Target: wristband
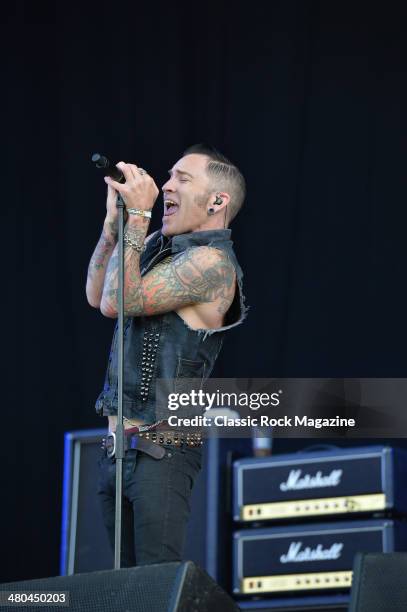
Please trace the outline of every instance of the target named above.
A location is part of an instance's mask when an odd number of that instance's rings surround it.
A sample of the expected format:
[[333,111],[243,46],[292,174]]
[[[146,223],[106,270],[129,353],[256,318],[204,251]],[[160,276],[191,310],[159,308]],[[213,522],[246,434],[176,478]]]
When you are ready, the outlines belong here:
[[130,215],[137,215],[143,217],[150,218],[151,220],[152,215],[151,211],[138,209],[136,208],[128,208],[127,211]]

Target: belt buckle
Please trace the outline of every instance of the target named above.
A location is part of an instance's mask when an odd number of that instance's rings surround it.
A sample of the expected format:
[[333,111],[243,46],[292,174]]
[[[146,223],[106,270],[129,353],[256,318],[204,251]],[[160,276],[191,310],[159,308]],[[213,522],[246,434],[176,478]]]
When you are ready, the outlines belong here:
[[106,437],[105,442],[105,446],[108,458],[112,458],[115,454],[116,446],[116,436],[115,432],[110,432]]

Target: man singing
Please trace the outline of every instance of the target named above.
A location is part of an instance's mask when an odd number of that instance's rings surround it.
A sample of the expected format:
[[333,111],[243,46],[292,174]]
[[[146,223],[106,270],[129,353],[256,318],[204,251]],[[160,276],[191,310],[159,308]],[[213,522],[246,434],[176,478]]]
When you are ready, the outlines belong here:
[[[127,449],[123,465],[123,530],[121,563],[122,567],[180,560],[190,508],[189,501],[195,479],[201,467],[201,442],[197,434],[180,436],[168,429],[151,434],[132,434],[131,429],[157,423],[155,388],[157,378],[172,379],[176,390],[185,378],[205,380],[211,373],[227,330],[241,323],[245,314],[241,271],[233,251],[228,226],[242,206],[245,195],[245,181],[239,170],[215,149],[199,144],[188,149],[169,172],[169,179],[163,186],[164,211],[161,230],[147,236],[152,209],[159,192],[154,180],[141,168],[121,161],[117,166],[126,178],[124,184],[105,177],[108,186],[107,213],[102,234],[90,262],[86,290],[89,303],[108,317],[117,318],[118,259],[116,194],[121,194],[126,207],[127,222],[124,234],[124,364],[123,407]],[[97,414],[108,417],[109,432],[115,432],[117,419],[117,330],[116,326],[103,390],[96,403]],[[105,524],[114,548],[115,498],[115,459],[105,453],[100,462],[99,494]],[[142,443],[132,446],[131,439],[136,435]]]

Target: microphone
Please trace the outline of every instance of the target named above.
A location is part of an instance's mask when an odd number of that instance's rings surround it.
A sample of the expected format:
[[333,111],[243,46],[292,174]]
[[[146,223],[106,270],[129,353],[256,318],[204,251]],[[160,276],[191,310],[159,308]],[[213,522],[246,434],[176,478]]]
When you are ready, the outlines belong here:
[[115,166],[111,164],[107,157],[102,155],[98,153],[92,155],[91,161],[95,164],[96,168],[104,170],[104,175],[110,177],[114,180],[121,183],[125,183],[125,178],[122,172]]

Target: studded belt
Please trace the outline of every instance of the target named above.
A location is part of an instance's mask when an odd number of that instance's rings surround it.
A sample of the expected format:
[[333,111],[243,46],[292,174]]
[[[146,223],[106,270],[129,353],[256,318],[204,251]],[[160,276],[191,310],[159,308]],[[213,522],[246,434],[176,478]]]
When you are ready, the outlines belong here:
[[[134,429],[140,429],[138,428],[125,429],[124,444],[124,451],[131,449],[139,450],[157,459],[162,459],[165,455],[165,450],[162,445],[172,445],[178,447],[184,446],[191,447],[200,447],[203,443],[202,436],[198,433],[191,433],[185,434],[180,432],[168,431],[161,431],[141,432],[133,433]],[[115,432],[110,432],[102,441],[102,447],[106,452],[107,456],[111,458],[115,456],[116,446],[116,436]]]
[[139,437],[160,445],[165,444],[177,446],[181,446],[183,445],[191,447],[197,447],[203,445],[202,435],[199,433],[189,433],[169,431],[161,431],[157,432],[153,431],[154,432],[142,432],[137,435]]

